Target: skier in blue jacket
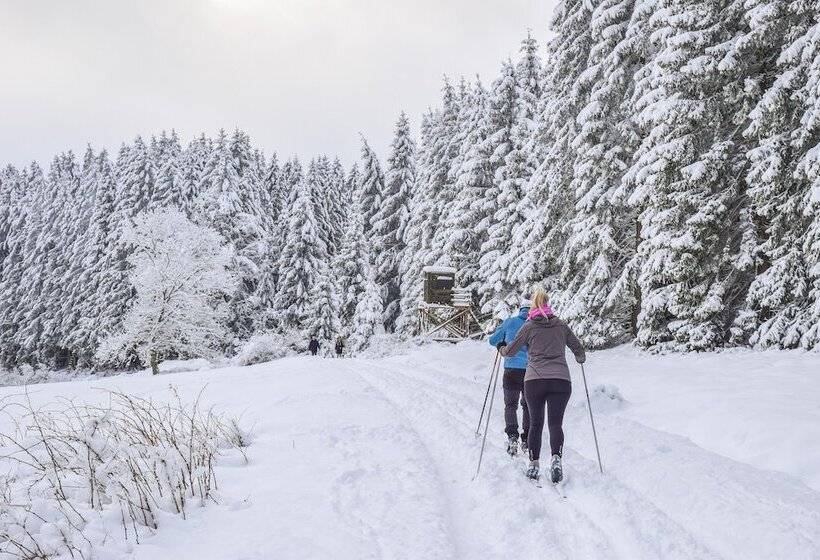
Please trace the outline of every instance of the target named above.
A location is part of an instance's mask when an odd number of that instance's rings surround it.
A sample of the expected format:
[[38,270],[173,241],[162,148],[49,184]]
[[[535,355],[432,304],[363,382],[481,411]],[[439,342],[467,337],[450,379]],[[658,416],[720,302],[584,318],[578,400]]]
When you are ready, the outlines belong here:
[[[526,452],[530,421],[528,408],[523,395],[524,385],[524,378],[528,363],[527,347],[524,347],[513,356],[504,358],[503,390],[505,405],[505,432],[508,437],[508,443],[507,450],[510,455],[516,455],[519,447],[517,408],[520,399],[523,414],[522,423],[523,432],[520,441],[521,451]],[[518,314],[503,321],[489,339],[489,344],[496,347],[501,343],[510,344],[526,321],[530,307],[530,296],[526,294],[521,297],[521,306]]]

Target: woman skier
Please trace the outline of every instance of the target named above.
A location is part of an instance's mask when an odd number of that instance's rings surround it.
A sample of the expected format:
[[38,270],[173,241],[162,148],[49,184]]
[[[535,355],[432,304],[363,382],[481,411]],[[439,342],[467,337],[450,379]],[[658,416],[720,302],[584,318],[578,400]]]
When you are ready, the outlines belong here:
[[565,347],[569,347],[578,363],[585,363],[585,352],[583,346],[566,324],[556,317],[550,307],[547,293],[539,287],[534,291],[527,321],[509,345],[504,341],[499,342],[498,349],[504,357],[514,355],[525,345],[528,350],[528,363],[524,380],[524,393],[530,417],[528,444],[530,463],[526,473],[529,478],[537,479],[539,475],[539,462],[546,404],[551,453],[550,472],[552,483],[558,483],[563,477],[561,460],[564,437],[562,428],[563,416],[571,394],[571,380],[565,356]]

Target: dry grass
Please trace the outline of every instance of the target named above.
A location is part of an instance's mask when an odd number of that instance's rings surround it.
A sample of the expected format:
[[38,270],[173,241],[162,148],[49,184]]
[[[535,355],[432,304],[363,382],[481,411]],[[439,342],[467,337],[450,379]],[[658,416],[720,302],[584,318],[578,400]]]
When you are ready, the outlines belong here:
[[172,512],[185,517],[190,504],[202,505],[216,499],[217,482],[214,471],[216,458],[226,449],[237,449],[243,456],[248,439],[236,421],[201,406],[201,394],[190,404],[185,404],[174,389],[173,400],[161,403],[113,391],[106,406],[79,405],[66,401],[58,407],[35,409],[28,400],[0,403],[0,411],[12,420],[13,431],[0,434],[0,558],[46,559],[61,554],[73,558],[89,558],[96,543],[87,533],[91,517],[110,521],[116,518],[126,541],[139,542],[141,535],[157,529],[159,512]]

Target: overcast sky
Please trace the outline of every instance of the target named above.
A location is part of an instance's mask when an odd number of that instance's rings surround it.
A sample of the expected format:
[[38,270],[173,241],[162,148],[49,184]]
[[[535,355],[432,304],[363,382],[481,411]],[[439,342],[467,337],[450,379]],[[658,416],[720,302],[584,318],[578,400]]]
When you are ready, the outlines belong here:
[[502,59],[515,55],[529,27],[543,46],[554,0],[100,0],[0,0],[0,163],[24,164],[34,159],[46,164],[55,153],[66,149],[83,150],[86,144],[116,150],[123,141],[174,127],[185,142],[200,131],[212,135],[220,128],[243,128],[265,152],[308,157],[320,153],[339,154],[347,164],[358,156],[360,131],[385,158],[395,119],[404,108],[416,126],[425,107],[438,104],[442,75],[481,75],[488,82],[496,75]]

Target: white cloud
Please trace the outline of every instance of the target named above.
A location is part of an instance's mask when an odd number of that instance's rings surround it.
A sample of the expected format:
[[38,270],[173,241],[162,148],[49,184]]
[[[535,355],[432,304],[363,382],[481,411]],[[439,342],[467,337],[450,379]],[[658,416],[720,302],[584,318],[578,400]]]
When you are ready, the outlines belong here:
[[503,58],[515,53],[527,28],[544,41],[552,3],[533,0],[421,0],[413,2],[394,0],[161,0],[93,2],[89,0],[18,2],[0,1],[0,66],[5,74],[0,92],[0,163],[22,164],[33,158],[45,163],[57,151],[69,148],[81,150],[86,143],[116,149],[120,142],[139,134],[149,135],[163,128],[176,128],[185,139],[199,132],[214,133],[219,127],[247,129],[259,146],[285,154],[339,153],[349,163],[358,153],[358,133],[363,132],[383,155],[398,113],[404,108],[416,120],[427,105],[437,104],[442,74],[471,76],[477,72],[491,80]]

